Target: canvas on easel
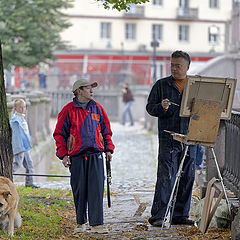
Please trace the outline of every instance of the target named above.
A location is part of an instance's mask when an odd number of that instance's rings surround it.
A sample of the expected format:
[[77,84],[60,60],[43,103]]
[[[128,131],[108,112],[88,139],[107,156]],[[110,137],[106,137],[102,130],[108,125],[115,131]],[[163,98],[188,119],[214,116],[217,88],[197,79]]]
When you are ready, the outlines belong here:
[[213,145],[216,141],[219,126],[221,113],[221,103],[216,101],[197,99],[197,98],[193,100],[191,115],[187,137],[189,144],[192,144],[201,143],[201,145],[209,146]]
[[230,119],[233,101],[236,85],[236,79],[230,78],[209,77],[201,76],[187,76],[184,88],[183,94],[180,111],[180,117],[190,117],[192,109],[193,100],[196,98],[204,100],[208,100],[213,101],[220,102],[222,110],[221,115],[221,119]]

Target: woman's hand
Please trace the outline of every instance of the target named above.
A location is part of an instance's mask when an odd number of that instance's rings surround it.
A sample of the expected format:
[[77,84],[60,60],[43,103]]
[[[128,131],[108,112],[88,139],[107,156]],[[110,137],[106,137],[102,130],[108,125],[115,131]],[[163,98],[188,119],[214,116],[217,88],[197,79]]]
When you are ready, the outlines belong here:
[[63,166],[64,164],[64,167],[69,168],[71,164],[71,160],[70,160],[69,156],[66,155],[66,157],[65,155],[62,161]]

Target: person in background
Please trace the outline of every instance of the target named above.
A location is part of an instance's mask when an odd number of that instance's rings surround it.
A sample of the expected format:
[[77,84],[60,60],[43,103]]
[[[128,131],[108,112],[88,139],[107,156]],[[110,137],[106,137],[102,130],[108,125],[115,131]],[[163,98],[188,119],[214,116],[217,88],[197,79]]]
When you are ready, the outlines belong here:
[[190,157],[191,157],[195,159],[195,169],[198,170],[202,170],[206,168],[207,167],[202,164],[203,160],[203,156],[205,151],[205,147],[200,145],[201,144],[196,144],[194,145],[190,145],[189,147],[189,151]]
[[72,91],[75,96],[73,101],[64,106],[59,114],[55,130],[53,134],[56,143],[57,151],[57,156],[61,159],[64,166],[69,168],[71,175],[70,182],[72,189],[76,213],[76,217],[77,225],[74,232],[85,232],[87,219],[87,205],[88,207],[88,218],[92,233],[108,233],[107,229],[103,225],[103,205],[104,183],[104,168],[103,151],[106,156],[106,160],[111,161],[114,145],[111,139],[112,133],[109,120],[105,111],[101,105],[93,100],[93,88],[97,87],[97,82],[91,83],[85,79],[81,79],[76,81],[73,85]]
[[47,88],[47,82],[46,84],[47,78],[47,73],[49,69],[49,68],[48,64],[47,64],[43,62],[41,62],[40,64],[39,62],[38,69],[39,84],[39,88]]
[[[158,132],[159,144],[158,165],[157,180],[155,188],[155,193],[151,212],[151,216],[148,221],[152,226],[162,226],[167,207],[180,163],[180,158],[184,148],[182,143],[173,139],[171,135],[164,131],[165,130],[172,131],[177,133],[186,135],[188,130],[189,118],[180,117],[179,115],[182,96],[187,72],[189,68],[191,60],[189,55],[185,52],[181,51],[174,51],[171,56],[171,76],[158,80],[153,86],[150,92],[146,108],[147,111],[150,115],[158,118]],[[180,180],[179,186],[172,218],[172,225],[181,224],[192,225],[195,223],[189,217],[192,190],[195,174],[195,158],[191,157],[187,155],[184,162],[183,171]]]
[[[26,102],[22,99],[18,99],[14,101],[14,110],[13,115],[10,120],[10,124],[12,131],[12,147],[14,156],[13,165],[13,173],[14,173],[23,165],[26,170],[27,175],[28,174],[32,174],[34,171],[33,163],[32,159],[30,155],[30,151],[32,147],[29,130],[27,122],[25,118],[26,108]],[[39,188],[33,182],[33,177],[31,176],[26,176],[25,182],[25,186],[28,187],[35,188]]]
[[129,115],[130,123],[131,126],[135,125],[134,124],[134,122],[131,111],[131,106],[134,100],[133,96],[128,83],[124,83],[123,85],[122,94],[124,104],[125,104],[123,109],[121,125],[125,125],[126,121],[127,114]]

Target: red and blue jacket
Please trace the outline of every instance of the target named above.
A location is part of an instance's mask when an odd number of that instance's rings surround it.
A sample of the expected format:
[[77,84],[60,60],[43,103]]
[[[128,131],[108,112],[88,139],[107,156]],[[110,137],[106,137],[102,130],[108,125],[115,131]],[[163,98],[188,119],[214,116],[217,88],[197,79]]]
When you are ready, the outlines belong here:
[[105,111],[101,105],[93,100],[90,100],[88,104],[86,110],[82,108],[80,104],[75,97],[73,101],[64,106],[62,110],[58,115],[58,119],[55,130],[53,134],[56,143],[57,151],[57,155],[61,160],[66,155],[70,156],[83,155],[87,155],[99,153],[104,152],[109,152],[113,153],[114,149],[114,145],[111,139],[112,133],[109,120]]

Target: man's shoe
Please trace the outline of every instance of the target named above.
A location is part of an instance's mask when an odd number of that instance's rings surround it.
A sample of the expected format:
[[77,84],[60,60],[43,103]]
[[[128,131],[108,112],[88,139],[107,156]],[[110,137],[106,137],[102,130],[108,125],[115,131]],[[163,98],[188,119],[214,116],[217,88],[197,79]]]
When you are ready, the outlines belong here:
[[97,233],[101,234],[108,233],[108,230],[102,225],[97,225],[95,226],[91,226],[91,232],[93,233]]
[[155,220],[152,224],[154,226],[158,227],[162,227],[163,221],[162,219],[157,219],[159,220]]
[[74,232],[78,233],[83,232],[87,231],[86,230],[86,224],[77,224],[76,229],[75,227]]
[[172,219],[172,224],[175,225],[194,225],[194,221],[190,219],[189,219],[186,217],[179,217],[181,218],[176,218]]
[[32,184],[26,184],[25,187],[36,188],[41,188],[39,186]]

